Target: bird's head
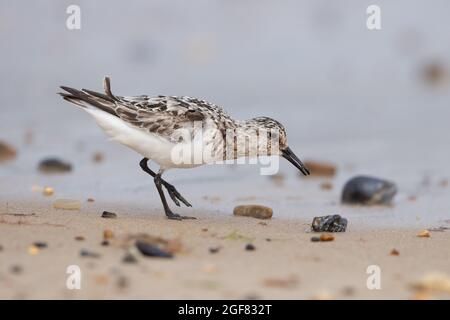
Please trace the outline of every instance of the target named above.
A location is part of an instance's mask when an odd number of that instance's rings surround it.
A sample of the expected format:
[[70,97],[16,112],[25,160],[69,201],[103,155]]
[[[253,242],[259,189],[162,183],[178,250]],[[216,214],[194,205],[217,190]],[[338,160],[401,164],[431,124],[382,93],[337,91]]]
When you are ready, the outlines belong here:
[[[289,147],[287,142],[287,138],[286,131],[283,125],[279,122],[271,118],[265,117],[259,117],[257,118],[251,119],[257,124],[259,128],[266,130],[269,134],[269,155],[277,155],[281,156],[290,162],[305,175],[309,175],[310,173],[306,166],[302,162]],[[270,140],[275,138],[278,143],[272,147]],[[275,137],[272,135],[277,135]]]

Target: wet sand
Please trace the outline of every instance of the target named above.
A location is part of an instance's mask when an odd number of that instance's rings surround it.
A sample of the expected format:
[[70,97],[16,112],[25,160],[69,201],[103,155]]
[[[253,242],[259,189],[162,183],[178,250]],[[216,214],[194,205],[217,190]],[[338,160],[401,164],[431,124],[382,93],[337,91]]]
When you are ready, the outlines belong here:
[[[57,210],[51,207],[51,201],[31,202],[15,201],[8,203],[8,212],[0,211],[0,262],[0,298],[39,299],[57,298],[68,299],[99,299],[112,298],[165,299],[181,298],[186,299],[315,299],[372,299],[450,298],[444,292],[418,293],[411,288],[411,284],[430,272],[448,272],[450,268],[450,254],[448,250],[450,231],[430,232],[431,238],[418,238],[418,228],[372,228],[350,222],[346,233],[334,233],[335,240],[331,242],[311,242],[310,221],[274,217],[270,220],[239,217],[194,209],[191,213],[199,218],[192,221],[170,221],[164,218],[160,210],[147,210],[140,206],[114,204],[117,219],[101,218],[102,209],[109,205],[98,202],[84,202],[80,211]],[[127,264],[121,261],[126,251],[123,246],[123,239],[130,235],[141,233],[171,239],[180,244],[173,259],[143,257],[139,252],[131,251],[137,259],[136,263]],[[69,290],[66,286],[68,265],[78,265],[82,271],[81,290]],[[381,290],[369,290],[366,285],[368,275],[365,271],[369,265],[378,265],[381,269]],[[108,246],[101,246],[105,229],[111,230],[114,236]],[[35,252],[29,250],[30,245],[37,241],[45,242],[48,246]],[[82,248],[99,254],[99,258],[79,256]],[[256,248],[253,252],[244,249],[251,242]],[[209,249],[219,247],[218,253],[210,253]],[[396,249],[400,255],[390,255],[391,249]],[[77,236],[85,237],[83,241],[76,241]],[[12,270],[17,266],[22,270]]]

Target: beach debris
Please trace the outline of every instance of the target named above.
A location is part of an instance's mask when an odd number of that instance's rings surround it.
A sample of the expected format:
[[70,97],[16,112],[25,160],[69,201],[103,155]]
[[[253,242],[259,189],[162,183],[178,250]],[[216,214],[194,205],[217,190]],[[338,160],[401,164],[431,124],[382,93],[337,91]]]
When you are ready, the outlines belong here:
[[332,177],[336,175],[337,169],[336,165],[327,162],[309,161],[305,161],[304,164],[309,170],[310,172],[310,176],[315,177]]
[[13,265],[10,268],[11,273],[16,274],[20,274],[24,271],[23,270],[22,266],[21,266],[17,264]]
[[256,250],[256,248],[252,243],[248,243],[245,247],[245,250],[248,251],[252,251]]
[[267,242],[271,242],[273,240],[271,238],[267,238],[265,239]]
[[134,264],[138,262],[138,261],[134,255],[129,252],[128,252],[123,256],[122,261],[123,263],[130,264]]
[[17,151],[10,145],[5,142],[1,141],[0,142],[0,163],[6,162],[14,159],[17,155]]
[[234,208],[233,213],[236,216],[240,216],[251,217],[259,219],[269,219],[271,218],[273,214],[273,210],[270,208],[265,206],[259,205],[239,205]]
[[71,210],[79,210],[81,209],[81,205],[80,201],[76,200],[68,199],[57,199],[57,200],[53,202],[53,207],[54,209]]
[[320,188],[323,190],[329,190],[333,189],[333,184],[330,182],[323,182],[320,184]]
[[40,162],[37,169],[43,173],[61,173],[70,172],[72,169],[72,165],[57,158],[46,158]]
[[425,238],[429,238],[430,236],[430,232],[427,230],[423,230],[419,232],[417,236],[420,237]]
[[319,242],[320,241],[320,237],[314,236],[312,237],[311,237],[310,241],[313,242]]
[[344,218],[339,215],[329,215],[325,216],[315,217],[311,225],[311,230],[315,232],[346,232],[347,222],[348,224],[347,219]]
[[41,250],[37,247],[33,245],[32,245],[28,247],[28,254],[33,255],[37,255],[40,251]]
[[92,160],[94,163],[98,163],[103,162],[104,158],[104,154],[102,152],[98,152],[98,151],[94,153],[92,157]]
[[284,174],[280,173],[276,173],[278,174],[269,175],[270,180],[276,185],[278,186],[282,186],[284,183],[285,178]]
[[291,275],[285,278],[267,278],[263,280],[263,284],[265,287],[274,288],[285,288],[289,289],[294,288],[298,285],[298,281],[299,282],[297,277],[293,275]]
[[82,257],[95,258],[99,258],[100,256],[100,254],[86,249],[81,249],[80,252],[80,256]]
[[429,85],[434,87],[441,86],[448,83],[450,77],[448,68],[439,61],[435,60],[429,62],[422,67],[421,77],[425,84]]
[[81,236],[76,236],[73,238],[77,241],[84,241],[85,239],[85,237]]
[[45,187],[43,190],[43,195],[46,196],[52,196],[54,193],[54,189],[51,187]]
[[88,197],[87,202],[93,202],[96,200],[93,198],[89,198]]
[[333,235],[328,233],[324,233],[320,235],[320,241],[322,242],[326,242],[333,241],[335,239]]
[[105,231],[104,229],[103,235],[103,239],[106,240],[112,239],[114,237],[114,233],[111,230],[107,229]]
[[412,283],[411,287],[415,290],[432,291],[437,292],[441,292],[450,293],[450,278],[447,274],[439,272],[432,272],[427,274],[420,279]]
[[366,176],[356,176],[347,182],[344,187],[341,201],[346,204],[376,205],[386,205],[390,204],[397,191],[396,185],[392,182],[377,178]]
[[102,246],[109,246],[109,241],[107,240],[103,240],[101,243]]
[[209,248],[209,252],[212,254],[218,253],[220,251],[221,247],[219,246],[215,247],[211,247]]
[[112,212],[104,211],[103,212],[101,216],[103,218],[110,218],[114,219],[117,218],[117,214]]
[[399,256],[400,255],[399,251],[394,248],[394,249],[391,250],[390,253],[391,256]]
[[48,244],[47,246],[47,243],[39,241],[37,241],[33,243],[33,247],[34,246],[40,249],[47,248]]
[[172,258],[173,258],[173,256],[170,252],[166,251],[151,243],[139,240],[135,243],[136,248],[140,251],[139,252],[145,256],[151,257]]

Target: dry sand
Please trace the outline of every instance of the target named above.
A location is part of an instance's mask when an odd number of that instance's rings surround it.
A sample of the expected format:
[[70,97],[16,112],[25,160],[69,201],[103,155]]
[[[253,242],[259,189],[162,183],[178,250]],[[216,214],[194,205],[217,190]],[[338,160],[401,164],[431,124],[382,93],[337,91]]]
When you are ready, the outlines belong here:
[[[450,272],[449,231],[431,232],[431,238],[417,238],[419,230],[414,228],[396,229],[370,228],[349,223],[347,232],[336,234],[333,242],[310,242],[309,221],[276,218],[262,220],[191,210],[198,220],[188,221],[169,221],[157,210],[143,213],[143,207],[117,206],[118,219],[100,218],[105,203],[83,203],[81,211],[54,210],[48,201],[30,202],[9,202],[8,212],[0,211],[0,244],[3,248],[0,252],[0,298],[39,299],[57,298],[68,299],[94,299],[117,298],[158,299],[182,298],[187,299],[238,299],[245,298],[280,299],[330,298],[339,299],[406,299],[418,297],[446,299],[450,297],[441,291],[417,295],[410,285],[426,274],[437,271]],[[183,246],[173,259],[150,258],[134,253],[138,260],[134,265],[121,262],[126,250],[121,246],[124,236],[143,233],[168,239],[178,239]],[[79,265],[82,273],[81,290],[70,290],[66,288],[68,265]],[[368,275],[365,271],[369,265],[378,265],[381,269],[381,290],[369,290],[366,285]],[[49,245],[34,255],[29,252],[29,246],[36,241],[44,241]],[[113,231],[114,237],[109,246],[102,246],[103,231],[107,229]],[[101,254],[99,258],[80,257],[81,248]],[[251,251],[244,250],[247,243],[253,243],[257,250]],[[221,247],[217,253],[209,253],[210,247]],[[394,247],[399,253],[398,257],[389,254]],[[11,270],[18,265],[23,271],[16,273]],[[84,236],[84,241],[74,240],[78,236]]]

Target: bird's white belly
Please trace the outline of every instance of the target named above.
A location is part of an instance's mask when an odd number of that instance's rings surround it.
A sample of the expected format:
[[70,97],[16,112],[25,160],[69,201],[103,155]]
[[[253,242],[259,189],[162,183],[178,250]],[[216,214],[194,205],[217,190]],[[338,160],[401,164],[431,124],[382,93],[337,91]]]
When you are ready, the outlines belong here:
[[163,168],[190,168],[203,164],[183,163],[177,163],[173,158],[173,154],[172,150],[177,145],[157,135],[132,126],[126,123],[119,118],[100,110],[92,108],[88,109],[83,109],[93,116],[97,123],[107,134],[111,139],[129,147],[139,153],[143,156],[152,160],[157,163]]

